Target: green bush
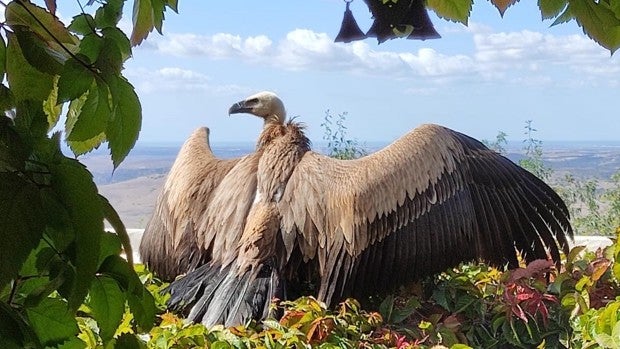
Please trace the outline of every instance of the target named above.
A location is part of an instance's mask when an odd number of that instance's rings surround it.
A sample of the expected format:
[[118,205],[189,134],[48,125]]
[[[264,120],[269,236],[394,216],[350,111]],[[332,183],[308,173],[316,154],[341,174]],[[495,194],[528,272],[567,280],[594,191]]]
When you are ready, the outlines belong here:
[[[395,295],[378,295],[362,300],[347,299],[331,310],[311,296],[289,301],[274,300],[272,307],[284,315],[279,319],[271,318],[234,327],[215,326],[211,328],[189,323],[178,316],[165,311],[166,294],[161,292],[166,287],[140,265],[136,269],[141,281],[154,297],[158,312],[156,324],[150,331],[141,331],[131,324],[134,315],[126,309],[118,326],[112,331],[113,339],[107,342],[103,340],[100,319],[87,316],[78,317],[80,332],[78,338],[92,348],[104,348],[121,343],[132,343],[132,347],[155,348],[191,348],[195,347],[232,348],[438,348],[617,348],[620,332],[620,246],[616,239],[613,245],[596,251],[588,251],[582,246],[574,247],[564,259],[559,271],[547,260],[538,260],[513,270],[501,270],[482,263],[463,264],[431,278],[403,287]],[[81,313],[88,314],[87,301]]]

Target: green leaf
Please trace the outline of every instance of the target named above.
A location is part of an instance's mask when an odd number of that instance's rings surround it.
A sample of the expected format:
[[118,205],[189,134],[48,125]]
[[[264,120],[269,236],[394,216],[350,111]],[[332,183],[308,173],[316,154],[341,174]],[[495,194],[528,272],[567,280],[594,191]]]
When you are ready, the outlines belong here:
[[39,71],[30,65],[24,57],[16,37],[13,33],[5,32],[8,38],[7,55],[7,78],[11,90],[16,102],[30,99],[40,101],[47,99],[53,87],[53,76]]
[[127,37],[124,32],[117,28],[106,28],[102,30],[105,39],[109,39],[115,44],[117,49],[120,53],[121,59],[124,63],[132,54],[130,41]]
[[142,294],[138,296],[132,293],[127,295],[128,304],[135,319],[138,326],[144,331],[149,331],[153,326],[155,321],[157,310],[153,296],[149,291],[142,287]]
[[134,0],[133,17],[133,28],[132,33],[130,39],[132,46],[136,46],[140,44],[148,35],[152,31],[154,27],[154,23],[153,8],[151,0]]
[[166,6],[167,6],[173,10],[173,11],[178,13],[178,0],[166,0]]
[[89,300],[86,304],[91,308],[93,318],[96,320],[100,329],[100,335],[104,342],[106,342],[111,339],[122,319],[125,308],[125,295],[121,290],[115,280],[105,276],[101,276],[94,279],[90,287]]
[[10,349],[35,348],[42,347],[32,329],[25,321],[24,317],[13,308],[4,302],[0,302],[0,347],[4,349]]
[[116,234],[108,232],[104,233],[106,234],[102,234],[101,241],[101,246],[99,256],[98,258],[99,262],[99,266],[110,256],[116,255],[120,255],[122,249],[120,240]]
[[25,163],[31,152],[31,148],[27,146],[13,125],[13,121],[5,116],[0,116],[0,172],[11,172],[16,171],[25,172]]
[[612,336],[606,333],[596,333],[593,335],[595,342],[603,348],[618,348],[618,345]]
[[473,0],[428,0],[427,5],[430,8],[434,10],[436,14],[442,18],[462,23],[462,24],[467,25],[469,16],[470,16],[473,3]]
[[41,238],[45,224],[39,191],[36,185],[25,180],[17,174],[12,172],[0,172],[0,220],[0,266],[0,290],[10,281],[14,278],[30,253],[38,244]]
[[108,0],[104,5],[97,9],[95,16],[95,21],[97,28],[101,28],[116,27],[122,16],[123,0]]
[[6,71],[6,60],[7,50],[6,43],[3,36],[1,34],[0,36],[0,80],[4,80],[4,75]]
[[111,76],[120,75],[123,68],[123,55],[116,42],[114,38],[104,37],[102,43],[101,49],[97,58],[95,65],[102,73],[103,76]]
[[69,213],[51,189],[46,188],[41,190],[41,194],[43,207],[48,216],[48,224],[46,228],[46,233],[49,242],[51,242],[57,251],[64,252],[75,239],[75,231],[74,231]]
[[52,186],[61,202],[66,208],[71,218],[76,236],[75,243],[76,254],[72,259],[72,263],[76,268],[76,278],[69,299],[69,308],[75,310],[85,297],[91,282],[97,269],[101,235],[103,231],[103,213],[97,190],[90,173],[77,160],[65,158],[64,161],[49,167],[52,174]]
[[60,345],[55,348],[58,349],[82,349],[85,347],[85,343],[80,338],[76,337],[74,337],[64,342]]
[[566,23],[573,19],[574,17],[572,13],[571,8],[572,7],[568,6],[561,15],[557,17],[553,23],[551,24],[551,28],[552,27],[559,24]]
[[12,109],[15,107],[15,103],[13,95],[10,89],[4,85],[5,84],[0,83],[0,111],[4,111]]
[[382,316],[386,323],[390,323],[394,306],[394,299],[393,295],[388,295],[382,302],[379,307],[379,312]]
[[142,291],[144,287],[134,269],[129,265],[127,261],[118,255],[111,255],[102,263],[98,271],[103,275],[107,275],[117,280],[123,289],[139,297],[142,297]]
[[[98,147],[106,138],[105,132],[100,133],[92,138],[82,141],[71,141],[67,140],[67,142],[72,151],[76,156],[84,154]],[[70,134],[85,102],[88,96],[87,93],[79,98],[72,101],[69,105],[67,116],[67,120],[65,124],[65,134]]]
[[614,13],[617,18],[620,18],[620,0],[610,0],[609,3],[610,8]]
[[38,275],[45,272],[49,269],[49,264],[54,256],[55,252],[49,245],[46,241],[40,239],[39,245],[34,249],[31,252],[26,260],[22,265],[20,271],[20,275]]
[[95,23],[95,19],[91,15],[86,13],[81,14],[73,17],[72,23],[68,26],[68,30],[77,34],[83,35],[87,35],[93,33],[94,33]]
[[99,35],[92,33],[84,36],[80,44],[79,53],[88,57],[90,62],[95,62],[98,58],[104,43],[104,40]]
[[127,333],[123,333],[122,335],[115,339],[108,344],[110,345],[105,348],[124,349],[141,349],[146,348],[146,344],[133,334]]
[[57,104],[58,94],[58,76],[54,76],[54,81],[53,88],[48,97],[43,103],[43,110],[47,117],[48,125],[49,125],[48,130],[52,130],[58,122],[62,110],[62,106]]
[[467,345],[458,343],[451,346],[450,349],[473,349],[473,348]]
[[37,307],[26,309],[27,316],[34,330],[41,342],[45,345],[52,345],[64,342],[76,336],[79,330],[76,320],[65,301],[57,298],[45,298]]
[[6,23],[10,26],[24,26],[28,28],[38,36],[47,42],[54,42],[57,40],[65,44],[77,44],[78,40],[70,33],[62,22],[56,17],[44,9],[29,2],[21,1],[11,1],[6,7]]
[[543,19],[547,19],[554,18],[560,15],[561,12],[565,9],[568,4],[568,0],[538,0],[538,5]]
[[571,11],[577,22],[583,29],[586,34],[600,45],[610,50],[612,53],[620,47],[620,20],[616,17],[614,13],[605,2],[600,2],[577,0],[569,0]]
[[87,97],[70,131],[67,136],[67,140],[72,141],[83,141],[88,140],[98,135],[103,132],[105,132],[111,112],[109,102],[109,95],[108,88],[102,80],[95,79],[89,88]]
[[[36,306],[39,304],[51,294],[62,286],[70,277],[71,272],[68,272],[69,268],[67,264],[62,262],[58,259],[54,259],[55,255],[50,255],[46,253],[41,257],[49,259],[47,261],[61,262],[56,265],[62,264],[62,268],[56,272],[54,269],[54,276],[50,275],[51,279],[49,277],[29,279],[25,282],[34,281],[45,281],[36,287],[27,292],[27,296],[24,302],[24,307],[31,307]],[[23,292],[23,288],[21,288],[19,292]]]
[[128,305],[137,323],[142,329],[147,331],[153,326],[157,309],[155,305],[155,301],[152,295],[144,287],[134,269],[129,265],[127,261],[117,255],[113,255],[108,257],[104,262],[99,269],[100,273],[111,277],[118,281],[121,286],[126,290]]
[[89,58],[81,55],[77,57],[81,60],[79,60],[72,58],[66,61],[60,75],[58,83],[58,103],[64,103],[78,98],[85,93],[93,84],[94,74],[86,65],[85,61]]
[[79,156],[87,153],[93,150],[98,148],[102,143],[106,141],[106,136],[103,132],[87,140],[81,141],[69,141],[67,142],[71,150],[75,156]]
[[154,28],[161,34],[162,34],[162,29],[163,21],[165,17],[164,15],[165,9],[165,1],[163,0],[151,0],[152,3],[153,21]]
[[44,41],[43,41],[31,32],[24,30],[20,27],[15,27],[14,33],[18,40],[24,57],[30,65],[42,72],[52,75],[58,74],[62,68],[62,62],[66,59],[60,54],[56,53],[49,48]]
[[[24,141],[33,146],[37,144],[42,146],[47,138],[48,129],[49,125],[47,121],[47,117],[43,110],[43,105],[42,101],[26,100],[17,104],[15,111],[15,116],[14,121],[16,130],[22,134]],[[41,172],[41,169],[36,170]]]
[[142,112],[140,103],[132,85],[121,77],[116,80],[116,84],[110,87],[114,106],[113,115],[106,132],[108,139],[114,168],[117,168],[125,158],[133,147],[138,137],[141,126]]
[[125,227],[120,217],[114,208],[104,196],[100,195],[100,198],[102,202],[103,210],[105,219],[109,222],[122,244],[126,255],[127,260],[130,265],[133,265],[133,253],[131,244],[129,236]]

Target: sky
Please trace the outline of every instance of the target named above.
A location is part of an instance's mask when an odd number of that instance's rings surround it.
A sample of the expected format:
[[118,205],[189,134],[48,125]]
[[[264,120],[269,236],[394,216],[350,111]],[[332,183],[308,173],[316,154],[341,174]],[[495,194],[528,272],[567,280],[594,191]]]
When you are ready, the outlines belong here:
[[[481,139],[493,139],[499,131],[506,132],[511,140],[523,140],[525,120],[532,120],[539,139],[546,141],[620,141],[620,120],[617,103],[620,92],[620,53],[613,56],[584,35],[575,22],[550,27],[551,21],[542,21],[535,1],[523,1],[508,9],[503,19],[489,1],[475,2],[468,26],[440,19],[431,12],[431,18],[442,39],[424,41],[397,39],[378,45],[374,38],[347,44],[332,42],[338,32],[345,7],[343,0],[197,1],[179,0],[179,14],[167,11],[163,36],[155,33],[133,51],[133,57],[126,64],[125,75],[136,88],[143,107],[143,123],[139,142],[143,144],[160,143],[181,143],[196,127],[207,126],[211,129],[211,143],[254,141],[260,132],[262,121],[248,115],[227,115],[230,105],[258,91],[267,90],[276,92],[284,102],[289,116],[305,123],[312,142],[321,142],[323,133],[321,126],[327,109],[334,115],[345,113],[349,137],[364,142],[390,142],[422,123],[440,124]],[[363,31],[371,26],[370,15],[362,0],[354,0],[350,7]],[[74,1],[59,0],[59,16],[65,21],[76,13]],[[126,31],[131,26],[130,8],[128,4],[122,26]]]

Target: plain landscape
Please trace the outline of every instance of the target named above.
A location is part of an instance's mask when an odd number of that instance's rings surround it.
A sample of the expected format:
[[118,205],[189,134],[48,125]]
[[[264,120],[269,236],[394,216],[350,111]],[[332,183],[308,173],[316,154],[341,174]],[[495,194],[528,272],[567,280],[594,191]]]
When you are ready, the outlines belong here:
[[[144,228],[148,221],[165,178],[177,155],[180,145],[138,145],[114,173],[106,149],[100,149],[81,158],[93,175],[101,193],[110,200],[128,228]],[[543,157],[545,164],[554,170],[554,176],[563,176],[569,174],[581,179],[597,179],[602,188],[609,184],[611,175],[620,170],[620,142],[555,142],[543,144]],[[213,144],[214,153],[223,158],[230,158],[247,154],[253,150],[253,143],[235,143]],[[518,141],[507,146],[508,157],[515,162],[525,155]],[[377,143],[365,146],[370,152],[380,148],[386,144]],[[320,144],[315,148],[322,149]]]

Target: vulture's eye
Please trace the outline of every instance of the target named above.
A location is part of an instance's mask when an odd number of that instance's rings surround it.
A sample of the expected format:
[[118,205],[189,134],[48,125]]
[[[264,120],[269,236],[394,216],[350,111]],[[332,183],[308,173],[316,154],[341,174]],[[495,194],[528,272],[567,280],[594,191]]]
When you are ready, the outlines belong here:
[[258,98],[253,98],[246,101],[248,102],[246,103],[251,104],[257,104],[258,102]]

